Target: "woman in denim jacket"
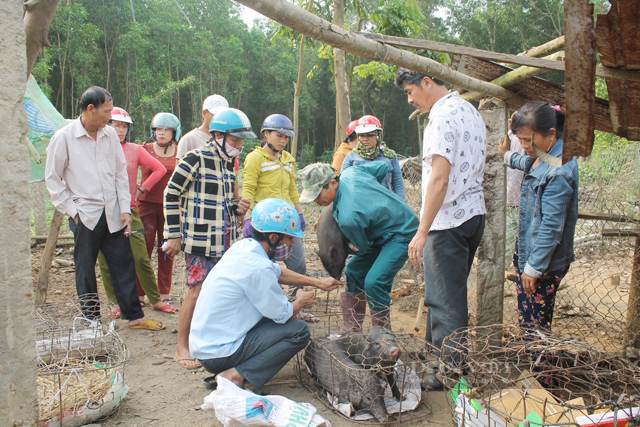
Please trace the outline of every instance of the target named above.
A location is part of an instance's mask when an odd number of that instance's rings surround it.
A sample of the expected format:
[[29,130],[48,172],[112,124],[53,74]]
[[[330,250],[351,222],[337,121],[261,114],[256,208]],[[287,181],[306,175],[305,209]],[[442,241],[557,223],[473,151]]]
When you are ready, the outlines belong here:
[[560,283],[568,271],[571,262],[575,259],[573,243],[578,213],[578,163],[575,159],[559,167],[555,167],[540,159],[544,157],[551,164],[562,157],[563,143],[562,139],[565,117],[560,107],[537,101],[525,104],[511,119],[511,130],[520,140],[527,156],[510,151],[509,137],[500,141],[500,151],[507,166],[525,171],[521,195],[519,224],[514,262],[517,276],[518,302],[520,325],[529,324],[551,329],[556,293]]
[[382,183],[383,186],[396,194],[405,201],[405,190],[400,166],[395,151],[388,148],[381,138],[382,127],[380,121],[374,116],[367,115],[360,118],[356,127],[355,131],[358,137],[358,142],[356,148],[347,154],[342,164],[341,172],[352,166],[365,164],[374,161],[380,161],[385,162],[389,166],[387,175]]

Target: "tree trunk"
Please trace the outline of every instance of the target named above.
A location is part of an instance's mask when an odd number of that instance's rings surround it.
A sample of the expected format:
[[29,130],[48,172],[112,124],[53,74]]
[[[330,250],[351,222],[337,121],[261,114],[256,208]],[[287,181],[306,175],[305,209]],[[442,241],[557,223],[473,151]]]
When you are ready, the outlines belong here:
[[467,76],[433,60],[419,55],[368,39],[351,31],[347,31],[284,0],[235,0],[238,2],[258,12],[267,17],[309,37],[358,56],[386,63],[404,67],[436,77],[453,85],[462,87],[468,90],[475,90],[482,91],[489,95],[515,103],[524,101],[518,95],[502,87]]
[[[299,126],[299,104],[304,75],[304,49],[306,38],[304,34],[301,37],[299,49],[299,64],[297,80],[295,87],[294,100],[293,119],[294,131],[296,135],[291,141],[291,154],[295,159],[297,152],[299,138],[298,134]],[[310,0],[306,10],[310,12],[313,6],[313,0]]]
[[[336,132],[334,145],[336,150],[341,143],[342,135],[344,135],[350,121],[350,104],[347,81],[346,70],[346,55],[345,51],[339,49],[334,46],[334,64],[336,92]],[[344,26],[344,0],[334,0],[334,19],[333,24],[343,28]]]
[[[3,33],[0,39],[0,81],[4,82],[0,93],[0,122],[3,126],[0,142],[0,179],[3,184],[2,201],[0,205],[0,215],[3,219],[0,225],[0,299],[4,306],[0,313],[0,385],[0,418],[2,426],[38,426],[38,398],[36,386],[36,364],[33,284],[31,276],[30,231],[30,196],[29,187],[30,169],[27,143],[28,120],[22,103],[27,83],[27,50],[24,42],[34,35],[33,21],[27,20],[28,29],[26,36],[23,20],[23,1],[0,1],[0,27]],[[34,63],[39,50],[30,52]],[[43,36],[41,26],[38,33]],[[41,38],[37,43],[44,45]]]

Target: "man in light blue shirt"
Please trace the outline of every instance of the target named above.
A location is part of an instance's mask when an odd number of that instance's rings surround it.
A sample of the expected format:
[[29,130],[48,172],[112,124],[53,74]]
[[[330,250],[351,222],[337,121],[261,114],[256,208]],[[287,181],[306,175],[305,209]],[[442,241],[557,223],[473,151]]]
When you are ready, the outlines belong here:
[[271,259],[276,248],[282,243],[293,246],[295,237],[302,237],[299,215],[291,204],[279,199],[265,199],[256,205],[251,216],[252,238],[245,239],[231,246],[204,281],[192,320],[189,343],[192,356],[198,359],[207,370],[232,381],[242,388],[246,379],[259,391],[298,351],[306,347],[310,338],[308,325],[302,320],[291,319],[303,308],[313,307],[314,292],[297,292],[297,299],[290,303],[279,285],[313,286],[326,291],[335,290],[341,283],[332,278],[314,279],[282,268]]

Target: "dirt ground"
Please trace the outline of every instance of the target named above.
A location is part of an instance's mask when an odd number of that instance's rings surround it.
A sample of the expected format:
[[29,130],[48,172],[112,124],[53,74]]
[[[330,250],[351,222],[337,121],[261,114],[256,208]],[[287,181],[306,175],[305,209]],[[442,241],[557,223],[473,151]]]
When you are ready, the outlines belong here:
[[[98,422],[102,427],[121,426],[221,426],[214,414],[199,410],[203,400],[210,392],[202,386],[202,380],[210,375],[202,369],[187,371],[171,360],[177,341],[178,316],[157,312],[148,307],[144,309],[146,315],[165,324],[167,329],[157,332],[134,330],[128,328],[125,321],[117,320],[117,330],[132,354],[125,367],[125,382],[131,387],[130,392],[117,411],[107,418]],[[294,358],[262,391],[267,394],[283,395],[293,400],[313,404],[321,415],[328,419],[335,427],[361,424],[347,420],[326,407],[318,398],[298,381],[294,371],[297,362]],[[76,295],[75,287],[72,245],[58,248],[51,272],[47,302],[58,302]],[[452,425],[445,392],[424,392],[423,401],[431,408],[432,414],[415,421],[403,421],[402,425],[411,426],[434,425]],[[392,320],[396,330],[413,330],[416,319],[416,310],[404,311],[400,308],[416,307],[418,302],[398,301],[392,308]],[[308,274],[314,276],[324,276],[325,274],[313,249],[315,243],[314,234],[305,241]],[[184,295],[184,258],[178,256],[174,268],[174,285],[172,290],[177,306]],[[43,246],[35,246],[32,251],[33,278],[37,278]],[[406,286],[406,278],[406,274],[398,279],[396,287]],[[312,334],[317,337],[324,333],[321,326],[313,328]],[[326,293],[318,292],[317,297],[319,301],[326,299]],[[336,304],[337,293],[329,297],[332,303]],[[401,299],[419,299],[415,294]],[[423,316],[422,325],[426,325],[426,317]],[[423,336],[424,330],[416,336]],[[106,300],[103,293],[101,299]]]

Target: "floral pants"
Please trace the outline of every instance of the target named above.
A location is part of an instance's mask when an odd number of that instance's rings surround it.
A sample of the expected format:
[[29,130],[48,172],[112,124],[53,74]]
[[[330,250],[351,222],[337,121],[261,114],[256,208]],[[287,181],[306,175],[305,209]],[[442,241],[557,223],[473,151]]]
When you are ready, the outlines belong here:
[[516,244],[516,250],[514,254],[514,265],[517,276],[517,294],[519,314],[519,321],[520,325],[529,325],[541,327],[550,331],[551,329],[557,290],[562,280],[569,270],[569,266],[554,271],[548,272],[537,281],[538,285],[534,294],[528,295],[525,293],[521,278],[522,274],[518,267],[518,249]]

